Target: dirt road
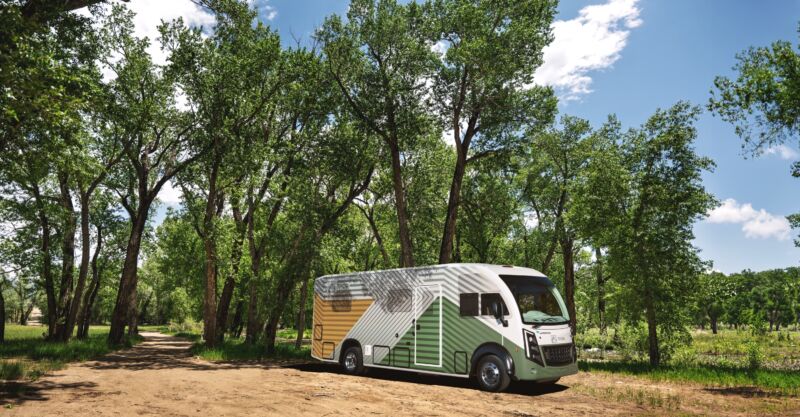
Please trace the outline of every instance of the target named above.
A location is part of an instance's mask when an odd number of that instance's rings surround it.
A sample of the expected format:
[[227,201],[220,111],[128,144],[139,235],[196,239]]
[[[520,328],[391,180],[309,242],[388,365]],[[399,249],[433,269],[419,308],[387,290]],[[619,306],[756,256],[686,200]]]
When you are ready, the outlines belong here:
[[480,416],[641,415],[683,414],[750,415],[755,414],[800,415],[800,403],[793,399],[754,398],[738,393],[709,390],[693,386],[645,382],[641,379],[583,373],[562,380],[559,385],[548,387],[531,384],[513,384],[509,393],[491,394],[476,390],[470,381],[454,378],[434,377],[390,371],[372,372],[366,377],[354,377],[341,374],[336,366],[321,364],[210,363],[190,356],[188,341],[156,333],[142,333],[146,340],[132,349],[121,351],[98,360],[74,365],[39,380],[23,393],[11,398],[0,398],[0,416],[132,416],[165,415],[175,416],[350,415]]

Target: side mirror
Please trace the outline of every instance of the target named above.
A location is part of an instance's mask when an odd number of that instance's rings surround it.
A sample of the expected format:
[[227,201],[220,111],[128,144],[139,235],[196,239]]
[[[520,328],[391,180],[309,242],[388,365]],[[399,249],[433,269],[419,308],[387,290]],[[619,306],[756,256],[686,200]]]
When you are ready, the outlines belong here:
[[508,321],[503,318],[503,313],[502,308],[500,303],[496,301],[494,301],[490,306],[490,310],[493,316],[502,323],[503,326],[506,327],[508,326]]
[[490,307],[490,310],[493,316],[497,319],[502,319],[502,313],[500,304],[496,301],[493,301]]

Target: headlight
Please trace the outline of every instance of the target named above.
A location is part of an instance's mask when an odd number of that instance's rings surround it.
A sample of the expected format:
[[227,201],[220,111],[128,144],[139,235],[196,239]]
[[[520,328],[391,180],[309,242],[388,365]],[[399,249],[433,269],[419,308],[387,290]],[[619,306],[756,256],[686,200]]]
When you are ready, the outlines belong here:
[[540,365],[540,366],[544,366],[544,362],[542,356],[535,334],[529,331],[523,330],[524,338],[526,342],[526,354],[527,358]]

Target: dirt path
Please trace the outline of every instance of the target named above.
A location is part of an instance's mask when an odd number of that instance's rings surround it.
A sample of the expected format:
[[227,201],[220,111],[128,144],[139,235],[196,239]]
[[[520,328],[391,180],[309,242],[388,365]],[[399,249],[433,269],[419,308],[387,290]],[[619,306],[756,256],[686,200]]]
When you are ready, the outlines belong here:
[[37,381],[24,393],[12,398],[0,398],[0,416],[75,416],[79,415],[118,416],[167,415],[173,416],[350,415],[482,416],[621,415],[704,414],[709,415],[800,414],[800,404],[794,400],[751,398],[737,394],[722,393],[684,385],[643,383],[641,379],[582,373],[562,380],[560,385],[548,387],[531,384],[514,384],[509,393],[491,394],[475,390],[470,381],[455,378],[435,377],[392,371],[372,372],[366,377],[354,377],[341,374],[336,366],[316,363],[298,365],[223,363],[212,363],[194,358],[189,353],[190,342],[158,333],[142,333],[146,340],[134,348],[109,355],[99,360],[74,365]]

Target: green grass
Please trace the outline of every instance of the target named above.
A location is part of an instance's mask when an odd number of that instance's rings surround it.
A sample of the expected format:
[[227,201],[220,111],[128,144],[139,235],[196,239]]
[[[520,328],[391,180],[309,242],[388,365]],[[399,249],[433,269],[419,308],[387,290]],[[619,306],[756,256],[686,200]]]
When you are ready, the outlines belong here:
[[[282,339],[296,340],[297,336],[297,329],[281,329],[277,331],[277,338]],[[305,329],[303,337],[306,339],[311,339],[311,329]]]
[[692,336],[692,348],[700,355],[726,358],[732,361],[748,354],[747,348],[749,343],[757,343],[763,352],[765,361],[772,364],[775,368],[784,364],[791,368],[793,362],[800,365],[800,331],[781,330],[780,332],[770,332],[765,335],[759,336],[752,335],[749,330],[741,330],[721,329],[716,335],[709,331],[693,331]]
[[[108,331],[108,326],[90,326],[89,337],[85,340],[72,339],[69,343],[49,342],[43,339],[46,327],[11,325],[6,326],[5,343],[0,344],[0,380],[36,379],[47,372],[63,368],[67,363],[84,361],[101,356],[111,351],[106,342]],[[140,338],[132,339],[126,338],[124,348],[139,342]]]
[[286,360],[305,360],[310,359],[310,346],[303,346],[296,350],[293,343],[276,343],[275,352],[268,355],[264,345],[259,343],[252,345],[246,344],[242,339],[235,340],[226,340],[221,346],[214,348],[208,348],[200,343],[195,343],[192,348],[192,353],[203,359],[211,361],[237,361],[277,359]]
[[624,374],[644,377],[654,380],[687,381],[700,383],[716,387],[733,388],[756,387],[769,394],[775,394],[795,396],[800,395],[800,373],[793,371],[786,371],[763,369],[752,370],[740,367],[721,366],[715,365],[669,366],[651,367],[648,363],[611,361],[604,362],[586,361],[579,361],[579,368],[584,371],[594,371]]

